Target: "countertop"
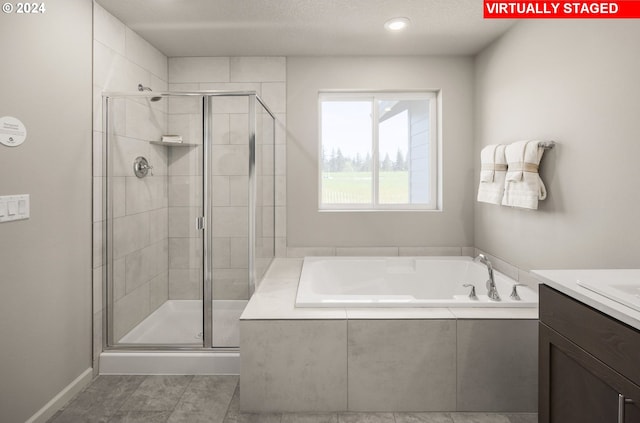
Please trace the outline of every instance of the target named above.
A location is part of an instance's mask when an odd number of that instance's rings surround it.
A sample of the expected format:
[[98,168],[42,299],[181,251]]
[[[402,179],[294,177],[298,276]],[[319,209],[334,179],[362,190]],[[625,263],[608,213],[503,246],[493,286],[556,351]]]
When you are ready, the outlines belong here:
[[577,280],[584,279],[614,280],[622,274],[626,277],[635,276],[640,280],[640,269],[568,269],[566,270],[532,270],[531,272],[541,281],[545,284],[611,317],[627,324],[640,331],[640,312],[583,287],[577,284]]

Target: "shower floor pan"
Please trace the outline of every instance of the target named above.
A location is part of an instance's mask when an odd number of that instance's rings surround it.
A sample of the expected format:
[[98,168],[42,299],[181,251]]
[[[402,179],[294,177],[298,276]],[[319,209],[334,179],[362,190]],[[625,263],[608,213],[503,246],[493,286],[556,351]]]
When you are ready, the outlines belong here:
[[[197,300],[168,300],[161,306],[124,336],[120,339],[120,343],[131,344],[201,344],[203,335],[202,302]],[[248,301],[215,300],[213,304],[213,346],[218,347],[239,347],[239,318]]]
[[[110,350],[100,354],[100,374],[239,374],[239,352],[197,351],[118,351]],[[197,300],[169,300],[160,307],[121,338],[120,343],[141,345],[150,344],[173,346],[177,345],[184,346],[190,344],[197,348],[202,342],[202,302]],[[239,344],[239,318],[248,301],[216,300],[213,304],[213,347],[237,348]]]

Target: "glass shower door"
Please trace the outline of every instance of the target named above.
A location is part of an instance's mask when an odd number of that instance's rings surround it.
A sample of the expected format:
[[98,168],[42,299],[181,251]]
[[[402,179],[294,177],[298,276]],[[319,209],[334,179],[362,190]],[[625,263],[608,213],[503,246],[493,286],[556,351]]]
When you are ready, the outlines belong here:
[[255,282],[261,278],[274,257],[275,249],[275,172],[274,149],[275,129],[274,118],[262,104],[253,92],[210,96],[210,112],[211,132],[210,136],[211,144],[206,180],[209,185],[210,200],[207,208],[210,217],[208,237],[211,245],[212,289],[212,347],[225,348],[239,347],[239,319],[255,288]]
[[[106,218],[107,293],[107,340],[109,346],[154,347],[200,347],[204,346],[203,307],[203,232],[200,218],[203,214],[203,96],[124,96],[112,95],[105,97],[105,151]],[[165,135],[177,135],[173,143],[161,141]]]
[[208,223],[212,272],[211,301],[212,347],[223,348],[235,348],[239,346],[239,318],[248,301],[249,295],[249,194],[250,132],[250,103],[248,95],[216,95],[210,97],[211,144],[207,177],[210,189],[209,213],[210,219]]
[[185,92],[181,93],[104,94],[104,189],[106,288],[106,343],[109,348],[168,349],[237,348],[239,344],[239,319],[255,287],[274,257],[276,203],[275,199],[274,118],[253,92]]

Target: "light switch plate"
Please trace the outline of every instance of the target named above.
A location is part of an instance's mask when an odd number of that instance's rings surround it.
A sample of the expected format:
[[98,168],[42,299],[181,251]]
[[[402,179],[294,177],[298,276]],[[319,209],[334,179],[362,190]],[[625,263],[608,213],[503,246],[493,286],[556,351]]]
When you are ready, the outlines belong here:
[[11,221],[28,219],[30,216],[30,194],[22,194],[18,195],[0,196],[0,223]]

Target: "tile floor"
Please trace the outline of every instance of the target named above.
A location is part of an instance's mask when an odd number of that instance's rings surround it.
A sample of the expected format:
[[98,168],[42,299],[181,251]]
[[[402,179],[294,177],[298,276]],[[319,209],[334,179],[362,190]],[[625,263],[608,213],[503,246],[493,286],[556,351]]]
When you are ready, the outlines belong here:
[[316,413],[294,414],[259,414],[241,413],[239,409],[239,376],[124,376],[100,376],[50,419],[48,423],[229,423],[537,423],[537,414],[434,413]]

